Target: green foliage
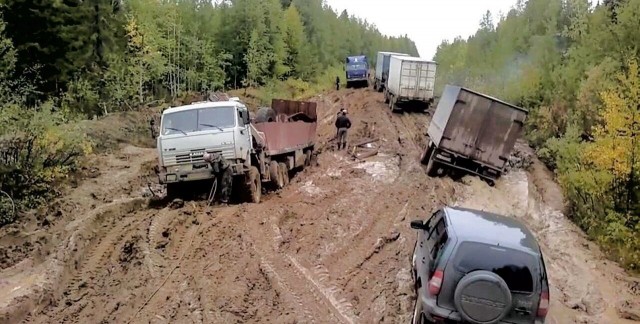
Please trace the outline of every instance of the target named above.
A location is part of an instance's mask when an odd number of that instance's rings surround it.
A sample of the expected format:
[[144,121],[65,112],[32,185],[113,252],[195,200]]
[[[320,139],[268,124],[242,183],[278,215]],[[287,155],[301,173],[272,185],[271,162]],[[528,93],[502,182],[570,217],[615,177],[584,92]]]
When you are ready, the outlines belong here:
[[[13,104],[4,106],[0,111],[0,124],[7,126],[0,128],[0,190],[6,192],[22,207],[33,207],[44,202],[54,194],[52,185],[63,179],[76,168],[79,158],[91,152],[92,147],[82,131],[71,125],[61,112],[56,112],[54,106],[50,103],[45,103],[37,109],[26,109],[21,106]],[[10,219],[0,219],[0,226],[12,220]]]
[[603,245],[610,255],[629,269],[637,269],[640,264],[640,238],[637,234],[640,221],[640,198],[638,144],[636,139],[640,82],[637,63],[639,59],[640,1],[607,1],[593,8],[587,0],[531,0],[519,2],[494,28],[489,15],[484,16],[476,34],[465,40],[459,38],[451,42],[442,42],[434,58],[439,64],[436,88],[441,90],[446,83],[470,87],[518,104],[530,110],[527,126],[527,137],[538,149],[539,157],[554,170],[570,204],[573,218],[590,236]]
[[98,116],[117,111],[134,109],[150,101],[181,98],[184,94],[221,90],[230,88],[266,86],[270,82],[291,78],[312,82],[331,67],[341,63],[346,55],[364,53],[374,60],[376,52],[383,50],[400,51],[417,55],[415,44],[406,37],[385,37],[372,24],[343,12],[340,17],[320,0],[228,0],[217,2],[197,0],[175,1],[132,0],[123,3],[104,0],[72,0],[61,3],[53,0],[30,2],[7,0],[0,10],[8,22],[0,25],[0,35],[5,27],[8,38],[0,39],[0,50],[12,40],[16,51],[3,51],[3,65],[15,67],[16,73],[7,76],[0,65],[0,78],[6,75],[15,90],[26,89],[24,84],[17,86],[20,77],[32,81],[39,76],[43,82],[31,82],[30,103],[61,98],[64,110],[77,115]]

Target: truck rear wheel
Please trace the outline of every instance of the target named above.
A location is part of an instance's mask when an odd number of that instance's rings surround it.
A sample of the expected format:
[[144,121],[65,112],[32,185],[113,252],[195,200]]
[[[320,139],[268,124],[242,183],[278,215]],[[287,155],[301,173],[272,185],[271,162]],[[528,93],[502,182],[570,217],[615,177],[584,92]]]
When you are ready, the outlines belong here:
[[305,167],[307,167],[311,166],[312,152],[311,150],[307,150],[305,153],[305,164],[304,162]]
[[269,168],[271,180],[272,184],[278,189],[280,189],[284,187],[284,180],[282,176],[282,174],[280,170],[280,167],[277,161],[271,161],[269,165]]
[[422,156],[421,159],[421,163],[426,165],[426,169],[427,175],[431,176],[432,177],[437,175],[437,167],[435,159],[434,160],[435,154],[435,147],[431,141],[430,141],[427,148],[425,152]]
[[279,169],[281,173],[283,181],[284,186],[286,186],[290,183],[289,172],[287,167],[286,164],[281,162],[280,164],[279,162]]
[[247,197],[247,201],[254,203],[259,203],[261,198],[261,192],[262,190],[260,174],[256,166],[251,166],[246,176]]

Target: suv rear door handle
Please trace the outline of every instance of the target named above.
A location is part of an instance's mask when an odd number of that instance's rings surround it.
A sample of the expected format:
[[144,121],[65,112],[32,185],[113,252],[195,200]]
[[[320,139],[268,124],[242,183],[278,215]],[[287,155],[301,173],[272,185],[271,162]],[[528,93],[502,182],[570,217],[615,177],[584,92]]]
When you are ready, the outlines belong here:
[[532,312],[523,307],[517,307],[513,310],[517,313],[525,315],[530,315],[531,313]]

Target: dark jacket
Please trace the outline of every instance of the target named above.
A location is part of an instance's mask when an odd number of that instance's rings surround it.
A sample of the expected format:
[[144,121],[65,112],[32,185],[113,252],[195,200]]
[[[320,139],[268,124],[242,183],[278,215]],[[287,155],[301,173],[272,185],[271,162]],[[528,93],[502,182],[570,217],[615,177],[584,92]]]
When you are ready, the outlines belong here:
[[348,117],[344,115],[340,115],[342,116],[338,116],[335,123],[336,128],[349,128],[351,127],[351,123]]

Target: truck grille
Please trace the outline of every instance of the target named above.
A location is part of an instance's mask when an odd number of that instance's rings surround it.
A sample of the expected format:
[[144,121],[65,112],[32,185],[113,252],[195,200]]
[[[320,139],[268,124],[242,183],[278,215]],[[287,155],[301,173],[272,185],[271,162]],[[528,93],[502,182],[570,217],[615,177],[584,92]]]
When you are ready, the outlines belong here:
[[234,149],[233,145],[228,147],[220,147],[208,149],[196,149],[184,152],[185,151],[174,154],[168,154],[164,155],[164,162],[165,166],[174,165],[204,163],[204,152],[213,153],[221,153],[225,159],[234,159]]

